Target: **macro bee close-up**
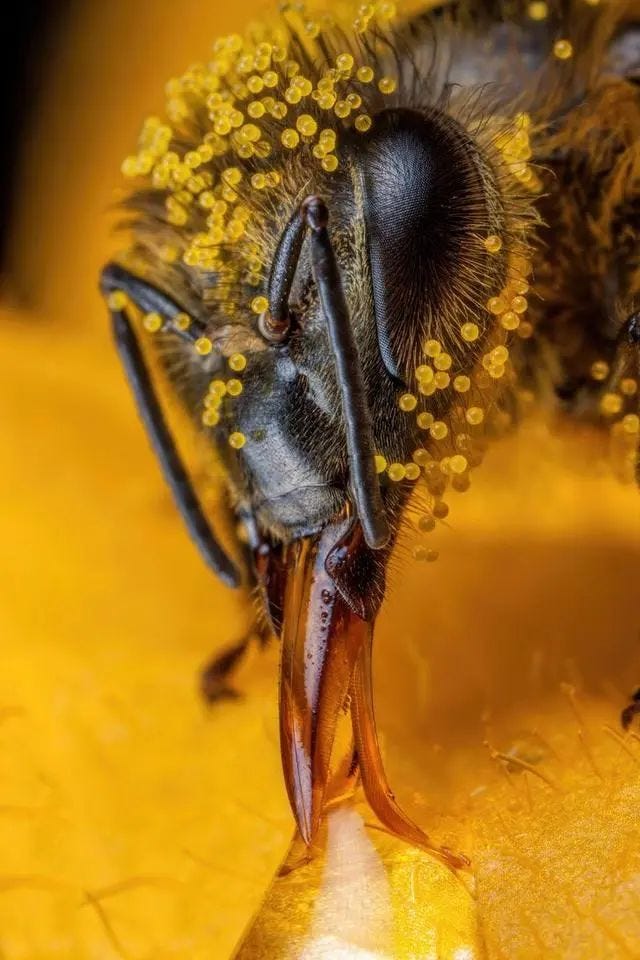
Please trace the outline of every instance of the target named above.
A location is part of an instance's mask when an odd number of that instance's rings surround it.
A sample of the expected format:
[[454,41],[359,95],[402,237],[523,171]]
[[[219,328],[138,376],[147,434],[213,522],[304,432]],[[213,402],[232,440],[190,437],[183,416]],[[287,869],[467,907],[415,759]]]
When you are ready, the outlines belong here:
[[[98,542],[116,527],[120,554],[139,551],[138,571],[164,549],[155,577],[105,592],[104,610],[153,607],[161,650],[115,628],[110,643],[140,687],[130,700],[117,692],[117,666],[90,696],[115,718],[105,727],[104,764],[139,710],[155,733],[125,760],[151,787],[148,807],[136,800],[134,834],[157,804],[164,825],[153,854],[128,858],[129,875],[81,885],[83,901],[105,940],[73,956],[292,958],[620,958],[640,955],[637,805],[640,795],[639,519],[640,447],[640,3],[636,0],[463,0],[441,3],[361,2],[284,2],[213,40],[203,58],[169,80],[112,183],[106,263],[94,277],[110,322],[111,358],[118,356],[131,396],[171,499],[150,539],[117,490],[137,481],[124,448],[117,482],[105,466]],[[204,887],[157,854],[168,836],[178,862],[241,879],[252,872],[251,857],[281,860],[268,896],[253,894],[234,954],[197,933]],[[249,866],[228,856],[244,829],[222,802],[189,808],[201,769],[216,768],[229,797],[245,751],[280,757],[265,779],[289,804],[270,815],[266,787],[251,802],[264,839],[246,844]],[[142,911],[120,906],[125,896],[176,882],[186,893],[169,939],[143,937]],[[175,760],[161,760],[164,724],[182,723],[180,701],[169,693],[177,670],[197,713],[177,738]],[[199,669],[166,659],[195,630],[210,650]],[[228,839],[225,856],[193,852],[201,832]],[[186,601],[172,628],[170,612],[190,583],[198,617],[190,627]],[[192,542],[174,559],[173,521],[178,515]],[[11,934],[6,957],[30,956],[24,932]],[[51,703],[73,703],[90,666]],[[107,449],[118,451],[120,424],[136,423],[130,398]],[[111,806],[100,822],[126,848]],[[72,783],[88,783],[88,769],[77,761]],[[141,480],[139,504],[151,499]]]

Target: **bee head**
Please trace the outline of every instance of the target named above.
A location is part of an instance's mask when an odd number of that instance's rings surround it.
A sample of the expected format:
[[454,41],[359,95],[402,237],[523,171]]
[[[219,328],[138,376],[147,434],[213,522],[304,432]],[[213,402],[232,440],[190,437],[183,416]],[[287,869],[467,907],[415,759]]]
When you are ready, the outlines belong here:
[[[329,215],[327,236],[336,268],[329,281],[335,297],[325,291],[314,257],[314,224],[309,221],[309,202],[300,202],[281,232],[272,259],[265,300],[269,304],[256,323],[266,347],[255,354],[235,415],[242,431],[257,440],[242,450],[253,499],[263,524],[293,539],[316,532],[352,499],[354,459],[348,424],[358,416],[358,429],[369,432],[363,447],[379,474],[367,481],[380,487],[385,510],[393,518],[410,488],[396,480],[415,479],[421,468],[411,458],[425,439],[424,423],[445,424],[452,405],[464,401],[465,387],[495,318],[487,311],[487,300],[504,286],[508,263],[499,238],[505,233],[505,214],[495,172],[468,132],[443,112],[388,108],[379,114],[370,130],[345,139],[340,155],[340,174],[314,184]],[[337,306],[343,311],[337,323],[351,327],[358,370],[335,350],[328,313]],[[356,382],[359,413],[345,401],[349,378]],[[438,429],[428,440],[437,446]]]

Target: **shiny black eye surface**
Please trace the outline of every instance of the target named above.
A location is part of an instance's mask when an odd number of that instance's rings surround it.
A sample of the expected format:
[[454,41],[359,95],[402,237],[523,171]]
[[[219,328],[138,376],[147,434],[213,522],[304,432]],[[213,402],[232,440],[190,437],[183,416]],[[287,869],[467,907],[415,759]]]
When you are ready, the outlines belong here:
[[490,211],[486,202],[485,185],[488,179],[481,167],[477,150],[470,138],[455,121],[436,111],[426,115],[407,109],[385,111],[377,117],[372,133],[356,144],[356,159],[362,186],[364,214],[379,346],[386,369],[392,377],[404,382],[407,372],[409,331],[425,333],[437,323],[438,314],[459,294],[459,276],[465,253],[473,237],[486,234],[490,228]]

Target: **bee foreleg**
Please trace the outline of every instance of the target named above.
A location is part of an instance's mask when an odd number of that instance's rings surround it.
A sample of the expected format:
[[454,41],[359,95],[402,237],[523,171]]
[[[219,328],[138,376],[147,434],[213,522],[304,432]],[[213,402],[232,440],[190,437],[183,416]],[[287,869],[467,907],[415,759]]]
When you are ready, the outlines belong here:
[[213,704],[225,699],[237,699],[242,695],[230,683],[232,676],[244,658],[252,643],[256,642],[261,650],[265,648],[271,636],[270,631],[265,627],[257,624],[238,642],[226,647],[211,660],[203,669],[200,674],[199,687],[203,699],[209,704]]
[[[190,534],[206,562],[218,577],[230,586],[239,586],[240,575],[235,565],[223,549],[209,523],[177,448],[165,418],[134,327],[125,309],[111,309],[114,336],[120,357],[137,404],[138,410],[175,501]],[[120,268],[114,276],[115,266],[105,268],[102,279],[102,289],[106,293],[112,292],[116,284],[121,290],[127,275]]]

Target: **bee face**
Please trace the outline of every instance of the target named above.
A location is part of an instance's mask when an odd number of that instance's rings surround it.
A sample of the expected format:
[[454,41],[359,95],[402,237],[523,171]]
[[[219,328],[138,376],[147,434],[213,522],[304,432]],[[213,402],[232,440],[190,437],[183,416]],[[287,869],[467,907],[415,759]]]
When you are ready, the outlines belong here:
[[[505,271],[504,260],[480,248],[473,271],[460,271],[460,264],[479,238],[498,233],[504,224],[493,175],[464,129],[441,113],[389,108],[376,117],[375,127],[365,137],[350,136],[339,156],[341,173],[325,186],[324,199],[331,212],[332,241],[337,255],[365,381],[367,405],[371,411],[376,449],[386,451],[389,462],[406,460],[418,441],[417,422],[398,406],[402,396],[407,404],[424,342],[438,336],[442,355],[458,368],[470,367],[474,353],[459,333],[477,309],[479,291],[500,288]],[[340,398],[327,327],[315,286],[309,254],[303,244],[291,286],[291,329],[285,340],[248,354],[248,372],[234,411],[239,430],[251,440],[243,449],[239,494],[250,500],[262,527],[289,540],[316,532],[344,508],[348,495],[348,463]],[[439,419],[447,415],[448,400],[444,391],[433,401]]]

